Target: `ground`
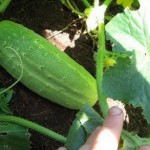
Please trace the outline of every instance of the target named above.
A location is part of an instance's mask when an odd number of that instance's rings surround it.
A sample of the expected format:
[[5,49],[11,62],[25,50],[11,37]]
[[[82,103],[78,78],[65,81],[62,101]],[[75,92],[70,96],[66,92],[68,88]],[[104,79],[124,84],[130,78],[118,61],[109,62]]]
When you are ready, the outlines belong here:
[[[76,16],[72,14],[69,10],[62,6],[60,2],[55,0],[31,0],[33,1],[25,0],[16,1],[18,0],[12,0],[12,1],[7,9],[4,13],[0,15],[0,20],[8,19],[21,24],[33,30],[39,34],[46,38],[61,49],[61,50],[66,52],[71,57],[76,61],[83,66],[95,77],[95,63],[93,58],[94,50],[93,42],[88,35],[84,32],[84,22]],[[20,83],[19,83],[13,87],[14,92],[12,100],[10,104],[11,109],[15,115],[19,116],[38,123],[63,135],[67,136],[68,131],[71,124],[75,117],[77,111],[68,109],[60,106],[37,95],[25,87]],[[32,145],[32,150],[56,150],[60,146],[62,146],[62,143],[57,142],[38,133],[31,130],[30,129]],[[132,107],[126,106],[127,111],[130,117],[131,124],[126,124],[125,126],[128,130],[133,131],[139,130],[139,134],[142,136],[147,134],[148,130],[148,126],[145,120],[141,119],[141,115],[137,116],[136,111],[139,115],[141,111],[140,109],[133,109]],[[0,86],[7,87],[13,83],[16,80],[10,76],[4,69],[0,67]]]

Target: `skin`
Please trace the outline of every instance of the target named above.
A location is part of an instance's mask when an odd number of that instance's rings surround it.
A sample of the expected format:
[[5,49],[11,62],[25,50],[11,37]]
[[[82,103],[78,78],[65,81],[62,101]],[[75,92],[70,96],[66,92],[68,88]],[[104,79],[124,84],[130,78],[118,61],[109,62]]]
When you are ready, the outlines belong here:
[[[115,106],[110,109],[106,118],[103,124],[103,126],[98,126],[89,137],[86,142],[79,150],[117,150],[118,148],[118,146],[123,125],[124,116],[122,110]],[[150,146],[143,146],[139,149],[142,150],[150,150]],[[62,147],[61,147],[57,150],[67,150],[66,148]]]

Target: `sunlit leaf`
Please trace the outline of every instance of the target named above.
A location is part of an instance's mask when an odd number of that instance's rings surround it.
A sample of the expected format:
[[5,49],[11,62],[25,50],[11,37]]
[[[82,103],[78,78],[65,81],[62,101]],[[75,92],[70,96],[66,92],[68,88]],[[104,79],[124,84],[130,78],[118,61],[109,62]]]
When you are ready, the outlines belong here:
[[115,99],[123,100],[123,102],[132,104],[135,107],[142,107],[144,116],[150,124],[150,86],[150,70],[149,72],[150,64],[150,12],[149,5],[147,0],[140,0],[140,10],[132,11],[128,9],[125,9],[124,13],[119,14],[114,17],[106,26],[106,31],[107,37],[113,44],[113,51],[120,53],[133,53],[133,57],[123,58],[118,58],[114,67],[110,67],[109,69],[105,71],[104,75],[104,79],[103,86],[105,94],[106,95]]
[[76,115],[81,124],[84,128],[86,132],[86,134],[88,134],[92,133],[93,130],[98,126],[102,125],[103,121],[103,117],[102,119],[101,116],[93,109],[87,105],[84,107],[83,108],[83,109],[76,114],[78,115]]
[[131,6],[134,1],[135,0],[118,0],[115,2],[119,5],[121,5],[122,4],[124,8],[128,7],[132,7]]

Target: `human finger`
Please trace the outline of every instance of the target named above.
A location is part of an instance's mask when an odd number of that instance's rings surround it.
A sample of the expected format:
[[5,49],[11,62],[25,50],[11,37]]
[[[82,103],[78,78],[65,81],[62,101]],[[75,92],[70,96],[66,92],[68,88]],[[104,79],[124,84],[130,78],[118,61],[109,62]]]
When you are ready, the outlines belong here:
[[123,113],[121,109],[115,106],[110,109],[106,118],[104,122],[102,127],[98,127],[96,128],[88,139],[85,145],[84,145],[79,149],[82,150],[113,150],[117,150],[118,145],[122,128],[123,124],[123,117],[124,119]]
[[139,149],[142,150],[150,150],[150,146],[144,145],[146,146],[143,146]]
[[56,150],[68,150],[64,147],[60,147]]

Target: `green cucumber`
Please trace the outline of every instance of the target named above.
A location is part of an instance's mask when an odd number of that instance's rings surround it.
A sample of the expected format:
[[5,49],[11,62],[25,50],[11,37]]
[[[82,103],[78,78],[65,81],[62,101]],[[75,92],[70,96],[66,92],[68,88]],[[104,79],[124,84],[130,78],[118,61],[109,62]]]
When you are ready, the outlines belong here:
[[[0,22],[0,65],[8,71],[14,78],[19,79],[21,72],[22,67],[23,71],[20,81],[24,85],[34,92],[45,98],[50,100],[65,107],[73,109],[80,109],[83,105],[88,104],[92,106],[96,103],[97,99],[97,92],[96,81],[94,77],[86,70],[82,66],[77,63],[65,53],[61,51],[41,36],[21,25],[10,21],[5,20]],[[22,62],[19,61],[21,57]]]

